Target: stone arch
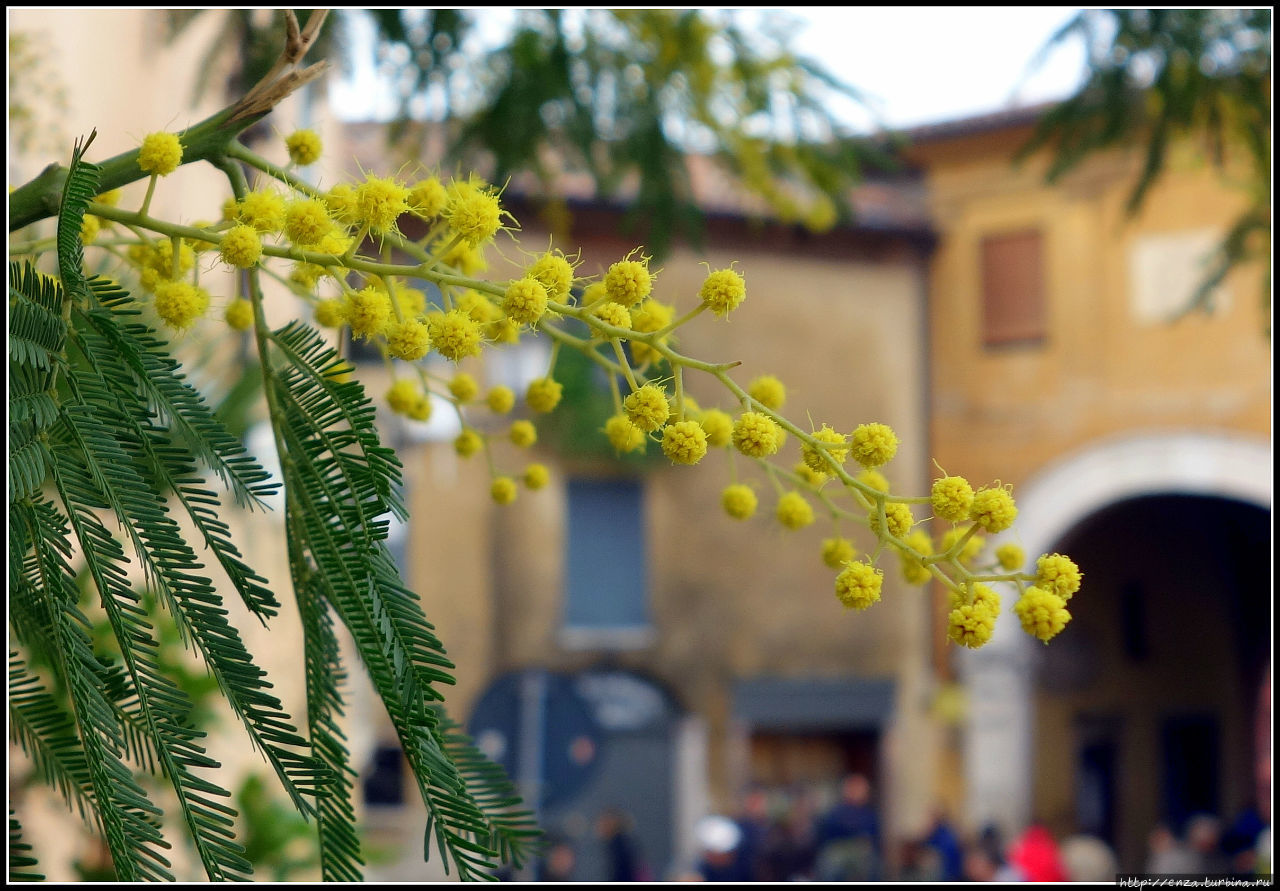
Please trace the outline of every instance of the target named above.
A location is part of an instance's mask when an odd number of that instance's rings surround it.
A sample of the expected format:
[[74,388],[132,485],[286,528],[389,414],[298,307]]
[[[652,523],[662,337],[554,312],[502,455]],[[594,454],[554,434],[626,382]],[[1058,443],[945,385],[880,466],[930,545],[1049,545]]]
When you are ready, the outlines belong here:
[[[1270,510],[1272,497],[1271,444],[1257,437],[1225,432],[1162,432],[1120,436],[1095,442],[1050,464],[1019,487],[1017,538],[1031,560],[1053,548],[1072,528],[1102,508],[1130,498],[1162,494],[1199,494],[1237,500]],[[965,767],[969,820],[975,827],[995,822],[1006,834],[1017,831],[1031,819],[1034,678],[1032,674],[1033,643],[1007,615],[998,624],[992,641],[980,650],[964,653],[961,669],[972,703],[966,735]]]

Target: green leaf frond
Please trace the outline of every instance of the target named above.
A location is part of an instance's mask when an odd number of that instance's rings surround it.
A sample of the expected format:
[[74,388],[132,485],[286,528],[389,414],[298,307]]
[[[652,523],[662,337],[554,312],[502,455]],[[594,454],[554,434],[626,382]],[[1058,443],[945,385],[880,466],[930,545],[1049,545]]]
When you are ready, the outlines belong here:
[[520,795],[502,767],[483,754],[457,724],[440,708],[436,707],[439,733],[446,752],[455,765],[475,803],[484,811],[492,827],[491,847],[495,845],[501,859],[519,869],[530,855],[541,847],[543,836],[531,811],[523,806]]
[[327,881],[360,881],[363,861],[357,833],[353,794],[355,776],[339,721],[343,711],[340,686],[345,679],[339,646],[327,605],[318,586],[310,576],[301,554],[291,539],[290,561],[303,631],[308,725],[313,754],[331,773],[332,781],[322,789],[317,801],[316,814],[322,880]]
[[[169,355],[166,347],[148,326],[128,319],[140,315],[129,293],[108,279],[96,277],[88,283],[101,309],[76,314],[72,317],[78,326],[90,328],[105,340],[109,347],[120,354],[120,361],[132,376],[133,382],[144,394],[148,408],[157,412],[162,423],[168,423],[200,459],[215,472],[232,491],[238,505],[266,507],[264,499],[276,491],[277,485],[255,459],[248,455],[242,442],[230,434],[213,413],[199,392],[185,381],[178,362]],[[269,604],[249,604],[261,616],[265,607],[277,608],[278,604],[273,601]]]
[[[12,518],[25,527],[24,537],[32,551],[35,578],[24,581],[11,595],[13,599],[44,599],[44,610],[50,615],[53,646],[48,650],[54,661],[54,669],[67,688],[71,711],[87,763],[96,818],[113,861],[118,881],[172,880],[169,861],[160,852],[169,847],[159,829],[162,813],[137,783],[122,758],[124,742],[113,704],[105,697],[102,667],[92,649],[88,624],[77,606],[79,593],[67,559],[72,550],[66,518],[49,502],[30,498],[19,505]],[[123,574],[113,560],[103,565],[85,553],[105,586],[122,587]],[[81,507],[84,515],[92,518],[92,507]],[[77,533],[87,553],[86,537]],[[86,499],[72,498],[73,503],[82,504]],[[68,485],[81,486],[81,482],[73,479]]]
[[11,374],[15,367],[29,366],[46,371],[52,370],[59,361],[59,357],[66,334],[66,325],[62,317],[63,289],[56,279],[38,272],[28,261],[21,264],[11,262],[9,268],[9,353]]
[[[135,699],[131,714],[144,725],[153,742],[160,768],[173,787],[197,853],[210,880],[246,879],[252,868],[233,839],[234,810],[215,799],[231,797],[227,791],[193,773],[193,769],[213,769],[219,766],[196,741],[203,734],[187,725],[192,702],[159,668],[158,646],[147,612],[125,574],[129,561],[123,549],[99,519],[95,508],[106,502],[124,526],[151,582],[173,585],[188,581],[172,564],[148,559],[147,545],[168,546],[168,540],[142,530],[163,528],[168,518],[153,496],[142,496],[148,490],[117,438],[123,429],[110,396],[88,372],[77,372],[69,377],[74,402],[63,408],[63,417],[57,427],[61,448],[55,449],[53,478],[121,653]],[[204,579],[187,582],[196,591]]]
[[269,398],[278,416],[288,503],[289,540],[298,544],[291,558],[295,577],[329,603],[352,634],[359,653],[394,726],[427,808],[439,851],[457,868],[460,879],[487,878],[500,852],[499,837],[512,838],[505,824],[496,825],[475,798],[449,753],[438,710],[430,705],[444,698],[435,685],[453,683],[450,663],[415,594],[404,585],[385,545],[387,522],[382,518],[398,505],[399,462],[378,440],[373,407],[360,384],[335,381],[347,365],[313,330],[294,324],[271,335],[287,362],[266,381]]
[[84,749],[78,736],[73,718],[61,702],[52,695],[17,652],[9,651],[9,736],[30,759],[35,771],[45,783],[56,789],[71,808],[94,829],[101,829],[97,823],[92,780]]
[[96,129],[87,139],[77,140],[63,187],[57,225],[57,254],[60,278],[64,289],[73,300],[84,301],[89,296],[83,269],[83,245],[81,237],[83,218],[89,203],[99,192],[101,168],[83,159],[83,154],[96,136]]
[[[194,644],[231,707],[244,724],[252,742],[270,762],[297,809],[310,814],[309,787],[323,779],[306,753],[307,743],[294,728],[277,698],[269,693],[270,684],[245,647],[236,628],[229,623],[219,595],[154,486],[129,486],[122,482],[108,493],[108,501],[126,521],[146,577],[172,614],[184,643]],[[88,326],[72,339],[91,371],[77,373],[78,391],[107,393],[115,398],[113,422],[118,447],[132,468],[146,468],[162,490],[172,492],[227,573],[248,602],[259,602],[268,594],[260,583],[267,581],[245,566],[229,536],[230,529],[218,516],[219,500],[196,473],[195,458],[150,422],[119,352]]]
[[19,821],[12,810],[9,810],[9,867],[8,878],[9,882],[30,881],[44,881],[44,875],[26,871],[38,865],[38,861],[29,853],[32,849],[30,845],[22,841],[22,828]]

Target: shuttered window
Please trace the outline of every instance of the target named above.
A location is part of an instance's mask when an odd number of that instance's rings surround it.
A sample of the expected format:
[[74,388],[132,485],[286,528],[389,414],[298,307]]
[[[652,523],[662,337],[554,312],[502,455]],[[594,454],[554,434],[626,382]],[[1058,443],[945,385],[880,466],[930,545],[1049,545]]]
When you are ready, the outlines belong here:
[[988,347],[1041,343],[1046,337],[1046,313],[1042,233],[1037,229],[985,237],[981,244],[981,263],[983,306],[983,344]]
[[642,485],[635,479],[580,479],[570,479],[568,484],[567,587],[564,619],[566,628],[587,631],[640,631],[650,628],[646,550]]

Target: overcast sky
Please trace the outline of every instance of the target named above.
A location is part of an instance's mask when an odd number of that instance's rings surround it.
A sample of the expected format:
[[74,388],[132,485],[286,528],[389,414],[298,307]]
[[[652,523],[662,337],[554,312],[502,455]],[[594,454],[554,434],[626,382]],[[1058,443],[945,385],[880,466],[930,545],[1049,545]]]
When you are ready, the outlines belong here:
[[877,99],[885,123],[899,127],[976,115],[1008,107],[1065,97],[1081,80],[1084,62],[1084,45],[1075,40],[1047,58],[1034,77],[1027,79],[1028,67],[1050,36],[1079,10],[1071,7],[836,7],[790,9],[809,23],[796,37],[795,48],[818,59],[847,82]]
[[[1028,76],[1030,63],[1052,34],[1078,10],[1070,7],[798,7],[785,10],[801,22],[794,36],[794,49],[823,63],[829,70],[873,99],[881,122],[894,128],[948,120],[1063,97],[1079,83],[1083,71],[1084,47],[1077,41],[1050,55],[1032,78]],[[345,120],[390,116],[394,107],[388,91],[378,89],[373,70],[361,69],[352,79],[332,80],[331,97],[336,113]],[[872,115],[852,104],[833,110],[859,130],[873,127]],[[493,33],[500,34],[502,23],[509,23],[515,14],[509,9],[483,9]],[[369,101],[380,94],[382,101]]]

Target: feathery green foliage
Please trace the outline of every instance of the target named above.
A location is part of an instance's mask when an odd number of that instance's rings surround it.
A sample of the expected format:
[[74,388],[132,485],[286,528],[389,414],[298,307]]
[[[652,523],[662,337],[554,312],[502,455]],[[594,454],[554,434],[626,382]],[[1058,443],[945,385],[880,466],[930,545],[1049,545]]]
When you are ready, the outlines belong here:
[[22,841],[22,827],[16,818],[10,810],[9,821],[9,882],[26,881],[42,881],[45,877],[39,873],[25,872],[28,868],[38,866],[38,861],[30,854],[31,846]]
[[[272,333],[259,324],[259,370],[282,456],[287,552],[302,629],[307,714],[299,732],[230,618],[222,593],[233,590],[264,625],[278,615],[281,599],[236,543],[228,510],[266,508],[279,487],[185,377],[164,340],[146,324],[125,286],[84,272],[81,233],[88,206],[103,186],[103,168],[84,160],[89,137],[59,171],[56,233],[57,277],[45,276],[28,263],[10,263],[10,703],[10,732],[40,778],[104,840],[119,881],[174,879],[161,826],[171,817],[179,823],[208,880],[250,880],[254,869],[236,835],[236,809],[205,746],[191,698],[162,658],[160,627],[171,627],[201,664],[297,811],[314,824],[323,879],[359,881],[362,864],[354,802],[354,771],[341,726],[344,667],[333,620],[346,626],[400,736],[432,820],[430,837],[463,878],[488,878],[501,858],[519,863],[538,834],[501,771],[468,745],[438,707],[453,668],[414,594],[403,583],[385,545],[389,515],[408,516],[398,494],[401,465],[374,427],[374,408],[359,385],[336,379],[344,364],[315,332],[297,323]],[[34,878],[18,819],[10,812],[11,879]],[[144,788],[140,773],[171,786],[177,811],[168,816]],[[105,620],[97,639],[82,606],[81,578]],[[37,215],[45,185],[27,187],[26,214]],[[206,158],[220,164],[217,144],[205,143]],[[115,177],[129,164],[113,159]]]
[[1084,39],[1088,55],[1087,77],[1075,94],[1047,111],[1018,157],[1048,147],[1052,154],[1047,176],[1052,183],[1099,151],[1139,145],[1143,163],[1126,202],[1129,212],[1135,214],[1166,169],[1174,141],[1188,136],[1219,169],[1242,154],[1246,168],[1249,205],[1221,240],[1202,279],[1183,312],[1212,309],[1211,296],[1230,270],[1249,260],[1263,259],[1263,302],[1270,305],[1270,231],[1271,9],[1122,9],[1082,11],[1054,35],[1045,51],[1070,39]]

